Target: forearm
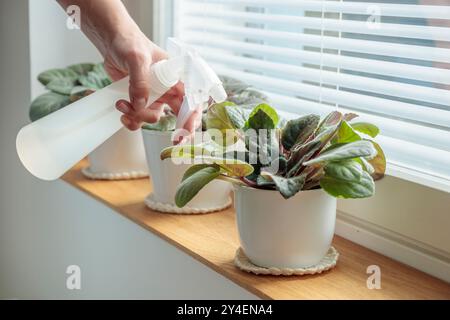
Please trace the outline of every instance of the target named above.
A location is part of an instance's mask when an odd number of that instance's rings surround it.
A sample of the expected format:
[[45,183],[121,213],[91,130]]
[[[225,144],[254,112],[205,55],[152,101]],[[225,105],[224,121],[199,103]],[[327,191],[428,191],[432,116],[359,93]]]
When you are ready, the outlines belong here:
[[119,0],[57,0],[60,5],[65,9],[71,5],[76,5],[80,8],[81,22],[81,29],[83,32],[97,48],[104,57],[108,51],[110,46],[118,34],[125,33],[140,33],[140,29],[129,15],[123,3]]

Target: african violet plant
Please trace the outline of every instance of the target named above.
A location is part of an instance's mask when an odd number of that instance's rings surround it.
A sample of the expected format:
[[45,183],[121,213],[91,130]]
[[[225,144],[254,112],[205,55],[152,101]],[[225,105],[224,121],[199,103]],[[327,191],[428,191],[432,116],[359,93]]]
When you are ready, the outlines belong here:
[[[238,105],[241,109],[246,110],[255,105],[264,101],[268,101],[268,97],[262,93],[254,89],[249,85],[242,81],[231,77],[220,75],[219,77],[227,94],[227,101]],[[163,110],[163,113],[158,122],[152,123],[148,123],[143,126],[143,129],[159,131],[173,131],[176,126],[176,116],[167,105]],[[202,119],[202,129],[204,132],[207,128],[206,123],[206,111],[205,109]]]
[[[356,114],[343,114],[335,110],[321,120],[319,116],[311,114],[281,124],[277,112],[267,104],[258,104],[248,116],[242,109],[230,102],[212,105],[206,113],[206,124],[208,129],[233,130],[234,138],[240,140],[244,146],[241,150],[228,151],[230,142],[226,137],[218,143],[217,139],[203,144],[186,146],[173,146],[162,151],[161,158],[195,159],[195,164],[186,171],[176,193],[176,204],[181,207],[185,205],[207,184],[214,179],[220,179],[251,187],[273,190],[278,190],[285,199],[290,198],[300,191],[321,188],[331,195],[338,198],[361,198],[373,196],[375,189],[374,181],[384,176],[386,163],[384,153],[378,144],[373,140],[380,131],[375,125],[364,122],[353,122]],[[252,149],[269,156],[269,163],[263,163],[259,157],[252,156]],[[250,138],[256,133],[257,140]]]
[[89,94],[110,84],[111,81],[104,68],[103,63],[94,64],[92,63],[82,63],[69,66],[66,68],[46,70],[38,75],[38,80],[50,91],[41,95],[34,99],[30,107],[29,116],[32,122],[62,108],[79,99]]

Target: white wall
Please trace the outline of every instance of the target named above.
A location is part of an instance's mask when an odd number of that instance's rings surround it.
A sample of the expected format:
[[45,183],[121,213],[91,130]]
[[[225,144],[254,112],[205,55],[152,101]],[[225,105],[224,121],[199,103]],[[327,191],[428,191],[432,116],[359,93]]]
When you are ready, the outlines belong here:
[[[41,88],[35,79],[39,72],[50,67],[58,67],[77,62],[99,60],[98,54],[79,32],[65,29],[64,15],[54,0],[0,0],[0,140],[1,146],[0,161],[0,298],[216,298],[256,298],[254,296],[157,237],[61,181],[45,182],[33,178],[20,164],[15,151],[15,137],[20,127],[28,122],[28,108],[31,98],[40,92]],[[72,264],[78,264],[82,270],[82,289],[78,291],[66,290],[66,267]]]

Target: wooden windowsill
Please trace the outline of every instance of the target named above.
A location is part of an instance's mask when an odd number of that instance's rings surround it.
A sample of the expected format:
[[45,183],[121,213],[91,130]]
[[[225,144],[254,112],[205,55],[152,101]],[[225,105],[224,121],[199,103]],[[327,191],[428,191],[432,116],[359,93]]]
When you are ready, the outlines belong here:
[[[288,277],[258,276],[239,271],[233,264],[234,254],[239,245],[234,212],[231,208],[221,212],[202,215],[181,215],[158,213],[147,208],[142,200],[152,191],[148,179],[125,181],[100,181],[88,180],[81,173],[81,169],[88,164],[83,160],[64,176],[63,180],[97,199],[129,219],[176,246],[202,263],[258,296],[265,299],[450,299],[450,285],[433,277],[337,236],[335,236],[333,244],[340,253],[338,264],[333,270],[317,275]],[[381,269],[381,289],[368,290],[366,286],[367,277],[366,268],[370,265],[378,265]]]

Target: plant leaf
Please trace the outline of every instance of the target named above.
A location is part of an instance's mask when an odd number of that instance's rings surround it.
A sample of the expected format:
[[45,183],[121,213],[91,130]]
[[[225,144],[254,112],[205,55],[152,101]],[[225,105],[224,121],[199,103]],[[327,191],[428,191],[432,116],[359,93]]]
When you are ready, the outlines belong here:
[[176,191],[175,202],[178,207],[184,207],[188,202],[194,198],[203,187],[216,178],[220,175],[220,168],[215,165],[201,165],[199,166],[194,166],[188,169],[184,176],[182,181],[178,187]]
[[374,180],[378,180],[384,177],[386,169],[386,157],[380,145],[374,141],[370,141],[373,145],[377,151],[377,155],[372,159],[368,160],[368,161],[372,166],[374,169],[374,173],[373,171],[372,176]]
[[222,130],[242,128],[245,123],[245,116],[241,108],[234,104],[233,102],[225,101],[225,102],[213,104],[212,106],[208,108],[206,115],[206,125],[207,129],[217,129]]
[[86,96],[96,91],[92,90],[83,86],[74,86],[71,91],[70,94],[70,100],[73,102]]
[[[242,107],[243,106],[251,106],[252,108],[257,105],[263,103],[268,103],[269,99],[266,95],[256,90],[252,89],[246,89],[241,92],[237,94],[231,95],[229,95],[227,100],[232,102]],[[227,91],[227,88],[224,89]]]
[[233,96],[242,92],[250,87],[249,85],[244,82],[234,78],[223,75],[219,75],[219,77],[228,96]]
[[286,150],[290,150],[295,144],[303,144],[314,132],[319,124],[320,118],[319,116],[312,114],[301,117],[297,119],[288,121],[282,130],[281,141],[283,146]]
[[354,130],[361,132],[368,135],[373,138],[374,138],[378,135],[380,130],[379,129],[378,127],[370,123],[364,122],[359,122],[355,123],[352,123],[351,126]]
[[326,165],[324,169],[325,174],[320,181],[320,185],[326,192],[335,197],[340,198],[363,198],[373,196],[375,189],[375,185],[371,176],[365,171],[364,171],[359,163],[355,161],[339,161],[337,162],[331,162]]
[[320,123],[317,129],[316,133],[319,134],[325,130],[327,128],[331,126],[335,126],[335,125],[339,124],[343,117],[343,116],[340,112],[336,111],[332,111],[334,112],[329,113]]
[[368,160],[367,161],[364,157],[360,157],[360,158],[355,159],[355,161],[359,162],[362,166],[365,171],[366,171],[371,175],[372,175],[376,172],[375,171],[374,167],[370,164]]
[[71,103],[69,96],[56,93],[52,92],[48,92],[41,95],[34,99],[30,107],[29,116],[31,121],[35,121],[45,116],[66,106]]
[[54,69],[48,70],[43,72],[38,75],[38,80],[44,85],[46,85],[52,81],[56,79],[66,79],[74,81],[78,78],[78,74],[74,71],[70,69],[66,68],[67,69]]
[[193,158],[196,160],[200,160],[204,163],[209,164],[216,164],[221,168],[221,172],[225,173],[232,177],[244,177],[249,175],[253,173],[254,169],[252,165],[248,164],[248,163],[238,159],[234,159],[218,157],[210,156],[204,156],[200,157]]
[[81,63],[77,64],[74,64],[67,67],[67,68],[72,70],[78,74],[79,75],[85,75],[89,72],[93,70],[95,64],[91,63]]
[[76,82],[76,80],[69,78],[62,78],[60,79],[55,79],[49,82],[46,86],[47,89],[56,93],[58,93],[64,95],[70,95],[72,91],[72,90],[75,86]]
[[197,145],[187,145],[189,144],[171,146],[164,148],[160,153],[160,157],[162,161],[168,158],[193,158],[206,156],[210,156],[216,152],[216,151],[220,150],[217,145],[209,143],[205,143]]
[[340,145],[337,147],[332,148],[323,152],[317,157],[303,163],[308,166],[314,164],[322,162],[334,161],[341,160],[349,159],[361,157],[366,157],[371,158],[376,157],[377,151],[371,142],[364,140],[357,141]]
[[157,131],[171,131],[175,129],[176,125],[176,116],[172,114],[165,114],[160,117],[160,120],[154,123],[147,123],[142,126],[143,129]]
[[281,193],[284,198],[287,199],[293,196],[302,189],[305,182],[305,176],[303,175],[287,178],[275,175],[265,172],[261,172],[261,176],[263,176],[266,180],[270,180],[274,182],[277,190]]
[[96,90],[101,89],[107,86],[112,83],[112,82],[104,68],[104,67],[103,63],[98,63],[93,66],[92,71],[90,71],[86,74],[79,77],[78,80],[82,85],[88,88]]
[[289,177],[294,176],[303,164],[306,159],[310,159],[313,154],[319,149],[322,144],[320,140],[313,140],[292,150],[289,160],[287,165],[288,171],[286,176]]
[[350,126],[347,121],[343,120],[340,125],[337,135],[336,140],[337,143],[347,143],[356,141],[361,140],[361,136],[354,130],[353,126]]
[[255,130],[266,129],[276,129],[279,119],[277,112],[272,107],[267,104],[262,103],[255,107],[250,114],[248,119],[246,123],[246,128],[251,128]]
[[343,115],[343,120],[347,121],[348,122],[349,122],[354,119],[358,117],[358,115],[354,113],[347,113]]

